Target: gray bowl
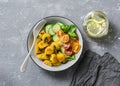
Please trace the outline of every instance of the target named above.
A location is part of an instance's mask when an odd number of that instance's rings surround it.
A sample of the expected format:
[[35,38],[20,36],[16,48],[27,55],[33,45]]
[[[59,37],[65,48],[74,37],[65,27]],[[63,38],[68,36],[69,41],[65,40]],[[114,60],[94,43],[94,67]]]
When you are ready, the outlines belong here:
[[[46,70],[51,71],[61,71],[67,69],[77,62],[80,57],[82,53],[83,47],[83,40],[80,32],[77,26],[76,25],[77,29],[76,32],[77,32],[79,39],[79,43],[81,44],[81,48],[79,52],[77,52],[79,53],[75,55],[76,57],[76,59],[71,61],[69,61],[66,63],[59,66],[57,66],[51,67],[44,64],[43,61],[39,60],[36,56],[35,51],[34,53],[34,48],[31,54],[31,57],[34,62],[40,67]],[[54,23],[60,21],[58,22],[62,22],[66,24],[74,24],[75,25],[72,21],[66,18],[59,16],[50,16],[43,19],[47,20],[47,23]],[[36,25],[41,22],[41,20],[37,22],[33,27],[30,31],[28,35],[27,44],[28,52],[32,44],[33,40],[33,33],[32,35],[33,28],[35,28]]]

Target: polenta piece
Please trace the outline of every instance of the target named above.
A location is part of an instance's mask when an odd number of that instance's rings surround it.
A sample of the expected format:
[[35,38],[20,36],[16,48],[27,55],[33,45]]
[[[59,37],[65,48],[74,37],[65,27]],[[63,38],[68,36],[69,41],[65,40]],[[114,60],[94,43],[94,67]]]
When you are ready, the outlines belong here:
[[55,63],[54,62],[53,66],[58,66],[62,64],[59,62]]
[[42,40],[45,42],[50,42],[51,38],[50,39],[50,34],[46,33],[42,36]]
[[53,48],[55,47],[58,51],[60,49],[60,45],[59,42],[53,42],[51,45]]
[[48,58],[46,54],[44,53],[40,54],[38,54],[37,57],[41,60],[48,60]]
[[48,46],[48,43],[44,43],[44,41],[41,41],[41,43],[40,41],[38,45],[40,49],[43,49]]
[[52,62],[51,64],[50,60],[44,60],[44,64],[49,65],[47,66],[52,66]]
[[58,62],[57,57],[55,54],[52,54],[50,58],[50,60],[52,63],[53,64],[57,63]]
[[43,30],[38,34],[38,38],[42,39],[43,34],[44,36],[45,31]]
[[39,49],[38,44],[35,44],[35,53],[37,54],[41,53]]
[[36,44],[38,44],[41,40],[42,39],[38,38],[36,40]]
[[65,56],[63,53],[58,53],[57,56],[58,61],[62,63],[63,62],[64,63],[66,61]]
[[48,55],[49,55],[53,54],[54,50],[53,52],[53,47],[49,46],[45,49],[45,53]]

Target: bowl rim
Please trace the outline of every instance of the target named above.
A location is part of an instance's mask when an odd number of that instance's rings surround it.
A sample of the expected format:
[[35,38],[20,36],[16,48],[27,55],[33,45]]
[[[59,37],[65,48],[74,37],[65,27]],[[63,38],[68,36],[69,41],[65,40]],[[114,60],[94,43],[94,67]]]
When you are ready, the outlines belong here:
[[[81,56],[83,51],[83,45],[84,47],[83,42],[83,38],[80,30],[76,24],[71,20],[65,17],[61,16],[48,16],[43,18],[42,18],[35,23],[30,30],[27,36],[27,43],[26,41],[27,49],[28,53],[29,51],[29,46],[28,45],[30,34],[35,26],[42,20],[45,19],[52,17],[58,17],[66,19],[74,24],[78,29],[81,35],[82,41],[81,40],[82,46],[81,50],[82,48],[81,52],[80,56]],[[48,71],[56,72],[63,71],[68,69],[77,63],[76,62],[78,62],[78,60],[81,58],[79,57],[78,59],[75,63],[68,67],[68,68],[60,70],[54,70],[56,71],[50,70],[48,70],[39,66],[33,59],[31,55],[30,56],[30,57],[35,64],[40,68]]]

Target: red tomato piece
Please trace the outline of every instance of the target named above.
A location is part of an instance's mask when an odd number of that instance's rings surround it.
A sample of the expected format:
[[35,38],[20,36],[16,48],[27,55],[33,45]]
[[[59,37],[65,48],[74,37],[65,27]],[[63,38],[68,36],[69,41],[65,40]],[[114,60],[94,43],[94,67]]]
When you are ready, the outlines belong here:
[[71,46],[71,44],[69,43],[64,43],[63,45],[64,49],[69,49]]
[[68,56],[70,56],[74,53],[72,51],[66,50],[65,49],[65,54]]

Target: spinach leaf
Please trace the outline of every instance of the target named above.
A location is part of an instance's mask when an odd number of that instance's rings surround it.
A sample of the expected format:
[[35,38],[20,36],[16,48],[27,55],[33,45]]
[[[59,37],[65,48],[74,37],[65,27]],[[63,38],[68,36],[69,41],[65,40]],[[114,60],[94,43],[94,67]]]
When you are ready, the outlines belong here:
[[68,60],[75,60],[75,55],[71,55],[73,56],[66,56],[64,57]]
[[69,25],[64,25],[62,26],[61,27],[61,28],[65,33],[69,31],[70,27]]
[[62,25],[61,28],[64,32],[69,34],[71,37],[76,38],[77,36],[75,32],[76,30],[76,28],[74,24],[70,24],[72,25]]
[[72,24],[71,23],[70,28],[75,28],[75,26],[76,25]]
[[68,32],[69,35],[74,38],[77,38],[77,36],[75,32]]
[[76,28],[70,28],[69,32],[75,32],[76,30]]

